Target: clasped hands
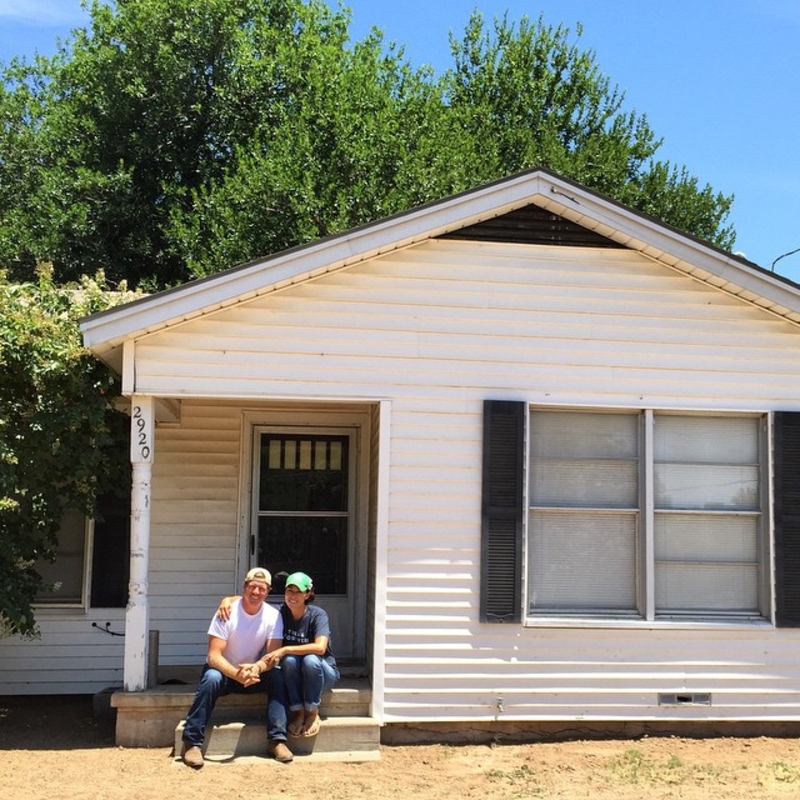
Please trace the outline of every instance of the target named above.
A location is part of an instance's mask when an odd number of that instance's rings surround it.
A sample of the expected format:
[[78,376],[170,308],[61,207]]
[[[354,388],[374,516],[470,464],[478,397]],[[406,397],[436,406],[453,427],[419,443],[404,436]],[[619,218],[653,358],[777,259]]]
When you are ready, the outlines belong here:
[[[273,668],[279,659],[275,654],[267,654],[258,662],[247,664],[240,664],[235,676],[236,680],[245,687],[259,683],[262,671],[269,671]],[[261,663],[265,664],[265,669],[262,670]]]

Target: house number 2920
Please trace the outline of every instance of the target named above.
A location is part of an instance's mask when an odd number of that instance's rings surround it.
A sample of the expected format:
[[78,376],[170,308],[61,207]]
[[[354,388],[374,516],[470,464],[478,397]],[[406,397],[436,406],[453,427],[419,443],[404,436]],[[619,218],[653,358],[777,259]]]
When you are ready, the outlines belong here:
[[134,430],[134,448],[138,450],[138,454],[142,460],[149,460],[151,452],[151,445],[148,433],[148,425],[143,413],[141,406],[133,406],[133,411],[132,415]]

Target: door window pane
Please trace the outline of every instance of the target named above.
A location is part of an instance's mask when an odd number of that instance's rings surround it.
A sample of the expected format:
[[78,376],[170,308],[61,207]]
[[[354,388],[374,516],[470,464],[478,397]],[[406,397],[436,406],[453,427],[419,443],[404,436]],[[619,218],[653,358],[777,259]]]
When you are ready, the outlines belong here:
[[260,455],[260,479],[258,503],[258,511],[283,511],[316,512],[346,511],[348,494],[347,471],[348,437],[322,436],[301,437],[289,435],[263,434],[261,438]]
[[259,518],[258,531],[258,563],[263,565],[272,572],[276,592],[282,590],[279,573],[290,574],[295,571],[304,571],[314,579],[314,591],[319,594],[347,594],[347,519],[343,517],[323,517],[269,516]]

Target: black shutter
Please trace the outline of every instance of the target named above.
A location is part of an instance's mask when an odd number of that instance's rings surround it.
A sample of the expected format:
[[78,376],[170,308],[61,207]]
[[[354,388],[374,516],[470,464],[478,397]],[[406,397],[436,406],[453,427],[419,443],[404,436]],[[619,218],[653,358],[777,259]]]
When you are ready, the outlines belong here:
[[108,494],[98,499],[98,512],[94,526],[94,539],[92,557],[91,607],[96,608],[106,607],[111,608],[125,607],[128,600],[128,591],[130,552],[130,493],[121,498]]
[[480,622],[521,622],[523,487],[525,403],[487,400],[484,404],[483,473]]
[[778,627],[800,627],[800,412],[777,412],[774,416],[774,481],[773,494],[774,500],[776,623]]

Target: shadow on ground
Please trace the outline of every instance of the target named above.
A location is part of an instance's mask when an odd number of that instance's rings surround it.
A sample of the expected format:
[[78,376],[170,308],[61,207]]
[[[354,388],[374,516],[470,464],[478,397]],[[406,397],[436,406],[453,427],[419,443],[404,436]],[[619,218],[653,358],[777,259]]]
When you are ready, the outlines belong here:
[[92,695],[47,695],[43,696],[0,696],[0,750],[72,750],[114,746],[114,717],[108,713],[95,713]]

